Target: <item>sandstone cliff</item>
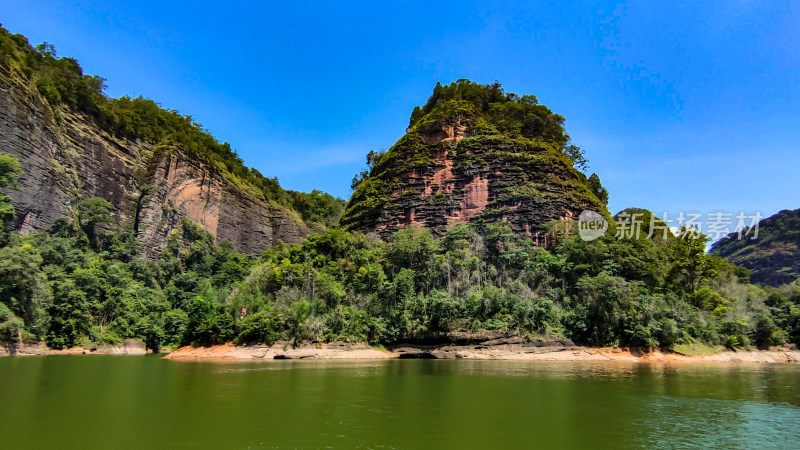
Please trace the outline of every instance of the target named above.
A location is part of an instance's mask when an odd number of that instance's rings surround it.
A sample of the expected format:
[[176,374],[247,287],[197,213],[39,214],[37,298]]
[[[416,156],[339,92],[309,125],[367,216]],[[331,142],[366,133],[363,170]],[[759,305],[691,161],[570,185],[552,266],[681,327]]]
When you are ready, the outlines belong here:
[[593,209],[608,217],[606,208],[588,187],[586,177],[576,170],[564,150],[569,140],[561,125],[563,119],[528,97],[523,101],[513,94],[504,94],[499,85],[487,86],[461,81],[445,88],[438,86],[425,108],[416,110],[407,134],[385,153],[374,156],[369,173],[356,188],[342,219],[343,224],[353,229],[376,232],[384,236],[412,223],[440,230],[451,222],[507,222],[513,230],[538,237],[540,245],[546,245],[548,222],[575,219],[583,209]]
[[[154,258],[166,244],[169,235],[179,224],[182,215],[204,226],[219,240],[228,239],[235,250],[247,253],[259,253],[279,241],[290,243],[299,242],[309,233],[308,227],[294,211],[265,199],[256,188],[215,173],[201,163],[187,156],[180,147],[166,149],[142,140],[130,140],[110,135],[84,114],[65,108],[54,111],[32,83],[14,71],[0,66],[0,150],[19,159],[24,171],[20,179],[20,190],[9,192],[17,211],[17,227],[22,234],[47,229],[60,217],[71,217],[71,206],[80,198],[96,196],[107,199],[115,207],[113,212],[119,224],[132,224],[138,217],[139,236],[148,255]],[[144,185],[152,189],[144,195],[140,190]]]

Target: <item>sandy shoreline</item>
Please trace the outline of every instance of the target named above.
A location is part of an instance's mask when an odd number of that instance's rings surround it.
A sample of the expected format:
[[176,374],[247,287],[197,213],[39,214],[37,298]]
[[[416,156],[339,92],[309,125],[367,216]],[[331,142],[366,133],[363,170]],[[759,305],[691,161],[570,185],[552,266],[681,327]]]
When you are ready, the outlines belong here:
[[707,356],[692,356],[676,353],[644,352],[623,348],[591,348],[576,346],[570,342],[561,340],[529,343],[510,340],[502,341],[467,345],[450,344],[433,346],[413,345],[399,345],[386,350],[373,348],[365,344],[331,343],[304,344],[294,347],[285,341],[271,345],[236,346],[231,343],[208,347],[182,347],[165,356],[166,359],[190,361],[195,360],[240,361],[287,359],[340,359],[363,360],[390,359],[449,359],[494,360],[565,361],[624,361],[636,363],[695,363],[699,362],[718,363],[748,362],[757,363],[800,363],[800,351],[784,349],[743,351],[723,351]]

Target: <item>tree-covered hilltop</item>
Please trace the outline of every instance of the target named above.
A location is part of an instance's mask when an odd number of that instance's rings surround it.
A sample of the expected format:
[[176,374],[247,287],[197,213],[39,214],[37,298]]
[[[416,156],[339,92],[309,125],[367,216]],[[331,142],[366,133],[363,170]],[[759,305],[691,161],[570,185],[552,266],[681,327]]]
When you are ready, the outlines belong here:
[[253,187],[267,200],[297,211],[304,221],[312,225],[328,226],[337,223],[344,207],[345,201],[322,192],[303,193],[283,190],[276,179],[263,176],[258,170],[246,167],[242,160],[227,142],[220,142],[190,116],[163,108],[152,100],[141,97],[132,98],[125,96],[115,99],[104,95],[105,79],[95,75],[86,75],[76,59],[58,56],[53,45],[44,43],[33,47],[23,35],[10,33],[0,26],[0,69],[7,73],[15,83],[32,83],[52,109],[57,123],[63,121],[66,110],[80,113],[90,118],[104,131],[116,137],[136,141],[146,141],[162,149],[166,148],[186,154],[190,159],[204,165],[213,173],[242,186]]
[[436,131],[441,122],[459,114],[484,119],[472,127],[483,127],[480,134],[501,134],[513,138],[522,138],[535,139],[556,144],[563,150],[568,146],[570,139],[564,128],[565,117],[554,113],[547,107],[538,103],[538,99],[533,95],[519,95],[505,92],[499,82],[487,85],[472,82],[464,78],[445,86],[438,82],[424,106],[413,108],[409,123],[409,130]]
[[[513,232],[506,223],[452,224],[439,236],[424,228],[412,226],[394,233],[388,240],[332,227],[300,244],[272,248],[259,257],[240,255],[185,218],[158,261],[144,259],[132,229],[108,229],[110,205],[102,199],[88,198],[77,204],[72,218],[59,220],[49,231],[23,237],[5,227],[0,242],[0,340],[43,340],[53,348],[116,342],[128,338],[142,338],[150,348],[193,344],[273,342],[278,339],[343,341],[387,344],[399,341],[446,340],[487,330],[531,337],[560,335],[591,346],[630,346],[667,349],[694,342],[732,347],[765,347],[789,342],[800,343],[800,285],[767,290],[749,284],[746,270],[704,253],[706,240],[688,238],[616,239],[612,233],[587,243],[574,232],[563,228],[549,249],[537,246],[530,237]],[[12,158],[0,155],[0,183],[8,190],[18,169]]]
[[451,222],[483,223],[508,222],[516,232],[547,233],[547,222],[575,217],[584,209],[592,209],[611,219],[605,205],[609,196],[596,174],[588,178],[581,171],[588,167],[583,151],[572,143],[564,127],[564,118],[538,102],[535,96],[506,93],[498,83],[487,85],[459,80],[447,86],[437,84],[425,106],[414,108],[407,132],[393,147],[382,153],[370,152],[367,158],[368,169],[352,179],[354,191],[342,218],[342,224],[350,229],[388,234],[411,223],[415,223],[441,231]]
[[758,283],[774,286],[791,283],[800,279],[800,209],[794,210],[783,210],[768,218],[761,220],[758,225],[757,236],[754,228],[745,229],[741,234],[737,232],[732,233],[716,242],[709,252],[714,255],[723,257],[734,263],[750,269],[752,274],[751,279],[754,283]]

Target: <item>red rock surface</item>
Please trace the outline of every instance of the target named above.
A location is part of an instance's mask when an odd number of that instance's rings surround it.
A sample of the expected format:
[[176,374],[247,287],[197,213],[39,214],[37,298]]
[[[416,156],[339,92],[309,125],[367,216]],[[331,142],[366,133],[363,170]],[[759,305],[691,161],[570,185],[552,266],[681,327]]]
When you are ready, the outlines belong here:
[[[506,222],[516,231],[534,236],[540,245],[547,245],[548,237],[546,223],[553,221],[569,221],[577,217],[583,209],[592,209],[607,214],[607,210],[587,189],[584,177],[572,168],[570,162],[546,145],[539,147],[532,141],[475,138],[470,135],[470,119],[465,116],[420,131],[418,141],[408,135],[387,153],[388,160],[365,183],[383,182],[387,186],[382,201],[371,201],[357,188],[342,220],[344,225],[360,231],[374,231],[385,237],[403,227],[414,224],[440,230],[454,222]],[[409,167],[409,161],[421,161]],[[376,204],[371,209],[364,204]],[[431,154],[429,159],[419,155]]]

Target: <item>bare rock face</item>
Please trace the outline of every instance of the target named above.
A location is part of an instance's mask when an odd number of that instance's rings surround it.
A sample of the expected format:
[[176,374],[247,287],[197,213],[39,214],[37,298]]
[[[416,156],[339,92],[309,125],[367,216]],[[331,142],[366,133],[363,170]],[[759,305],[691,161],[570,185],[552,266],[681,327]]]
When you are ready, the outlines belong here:
[[147,153],[147,148],[139,144],[113,140],[76,116],[64,112],[62,126],[57,125],[52,111],[32,86],[20,85],[21,80],[12,80],[8,73],[0,72],[0,151],[18,158],[24,171],[19,180],[20,190],[8,192],[18,211],[18,229],[24,233],[46,229],[58,218],[71,215],[70,206],[80,195],[104,197],[114,204],[119,219],[130,210],[131,187],[130,182],[142,155]]
[[738,232],[731,233],[712,245],[710,254],[728,259],[731,262],[751,270],[750,280],[754,283],[776,286],[787,284],[800,280],[800,209],[794,210],[783,210],[758,222],[757,235],[754,226],[747,230],[740,236]]
[[539,245],[547,245],[548,234],[546,224],[553,221],[562,221],[566,224],[577,218],[582,210],[589,208],[608,216],[607,209],[587,187],[585,176],[574,169],[571,162],[559,148],[551,143],[502,135],[473,133],[476,116],[468,114],[461,114],[421,127],[414,127],[380,158],[364,181],[356,189],[341,222],[352,229],[375,232],[385,237],[402,228],[412,224],[439,230],[454,222],[473,223],[507,222],[515,232],[532,235]]
[[115,345],[100,345],[93,353],[99,354],[120,355],[145,355],[147,351],[145,344],[143,341],[136,339],[125,339],[122,343]]
[[[255,188],[242,187],[213,173],[201,164],[194,162],[178,149],[167,151],[155,148],[149,143],[116,138],[103,131],[89,117],[66,110],[59,112],[59,119],[33,85],[0,68],[0,151],[18,158],[23,168],[19,190],[8,191],[17,211],[17,229],[23,234],[48,229],[59,217],[72,217],[72,207],[79,199],[93,196],[105,198],[114,206],[113,213],[119,224],[132,224],[139,213],[139,235],[147,255],[156,258],[166,244],[169,234],[180,225],[180,217],[185,216],[202,225],[219,240],[229,240],[236,251],[253,254],[261,252],[279,241],[289,243],[300,242],[310,231],[296,213],[282,206],[268,202]],[[142,184],[152,185],[153,191],[138,202]]]
[[256,254],[279,242],[293,243],[299,242],[309,234],[309,230],[296,214],[278,205],[270,205],[256,192],[243,192],[230,182],[214,176],[204,167],[172,153],[160,154],[154,160],[150,167],[150,178],[153,188],[141,211],[140,236],[144,248],[154,256],[163,248],[170,233],[180,226],[181,217],[187,217],[203,226],[219,240],[227,240],[233,243],[234,249],[245,253]]

